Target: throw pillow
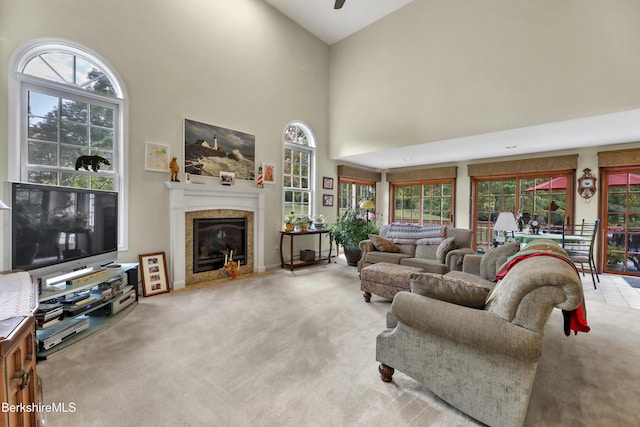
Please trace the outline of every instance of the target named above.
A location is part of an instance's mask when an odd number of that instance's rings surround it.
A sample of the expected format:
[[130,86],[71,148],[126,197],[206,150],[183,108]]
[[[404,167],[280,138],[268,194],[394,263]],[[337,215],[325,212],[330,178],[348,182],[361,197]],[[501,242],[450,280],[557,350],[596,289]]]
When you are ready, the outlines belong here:
[[496,281],[495,277],[499,268],[506,262],[508,258],[517,253],[520,247],[520,242],[511,242],[490,250],[484,255],[482,257],[480,265],[480,274],[483,279],[492,281]]
[[374,246],[378,251],[385,252],[397,253],[401,252],[400,248],[393,243],[393,242],[378,235],[370,234],[368,236]]
[[460,279],[440,275],[432,273],[415,273],[410,276],[410,284],[411,292],[435,299],[455,304],[478,309],[483,308],[486,300],[491,290],[483,285],[477,284]]
[[441,263],[445,263],[446,256],[448,252],[455,248],[455,237],[450,237],[443,240],[439,245],[436,251],[436,259]]

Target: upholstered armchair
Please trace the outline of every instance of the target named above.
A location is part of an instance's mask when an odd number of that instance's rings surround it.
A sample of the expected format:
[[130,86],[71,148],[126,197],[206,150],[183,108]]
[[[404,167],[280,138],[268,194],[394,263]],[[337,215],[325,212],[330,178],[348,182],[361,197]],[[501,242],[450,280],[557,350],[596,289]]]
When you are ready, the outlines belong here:
[[518,426],[524,423],[538,360],[541,356],[544,326],[554,307],[566,310],[577,309],[583,302],[582,284],[574,268],[562,259],[550,256],[541,256],[520,260],[492,290],[457,278],[428,273],[413,274],[411,278],[411,292],[400,292],[395,296],[387,321],[388,328],[377,337],[376,357],[381,364],[379,370],[383,381],[391,381],[395,369],[425,384],[431,391],[461,411],[486,424],[494,426]]

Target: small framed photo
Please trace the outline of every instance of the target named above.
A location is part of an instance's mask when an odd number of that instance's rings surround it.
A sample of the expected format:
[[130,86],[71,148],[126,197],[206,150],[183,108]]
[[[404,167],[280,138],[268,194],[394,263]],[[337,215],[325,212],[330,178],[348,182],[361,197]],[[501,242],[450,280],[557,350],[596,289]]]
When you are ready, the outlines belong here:
[[221,171],[220,174],[220,178],[222,185],[230,186],[234,184],[235,178],[235,173],[233,172],[229,172]]
[[330,194],[324,194],[323,197],[323,206],[333,206],[334,204],[334,196]]
[[262,164],[263,176],[263,182],[266,184],[275,184],[275,165],[268,163],[264,163]]
[[145,170],[160,172],[169,172],[170,152],[170,146],[149,142],[145,142]]
[[159,252],[139,255],[139,261],[142,279],[144,297],[151,296],[163,293],[169,292],[167,269],[166,266],[165,252]]
[[327,177],[323,177],[323,189],[327,189],[331,190],[334,188],[333,179],[334,178]]

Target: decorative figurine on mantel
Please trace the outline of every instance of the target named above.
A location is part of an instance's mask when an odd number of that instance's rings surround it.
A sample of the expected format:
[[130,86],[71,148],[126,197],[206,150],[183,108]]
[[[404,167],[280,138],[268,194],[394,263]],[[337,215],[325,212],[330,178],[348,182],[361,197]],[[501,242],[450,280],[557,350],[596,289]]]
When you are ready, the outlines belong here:
[[169,165],[169,166],[171,173],[171,182],[180,182],[178,178],[179,166],[177,162],[177,158],[173,157]]
[[262,166],[259,166],[258,173],[257,186],[258,188],[262,188],[264,187],[263,180],[263,170]]

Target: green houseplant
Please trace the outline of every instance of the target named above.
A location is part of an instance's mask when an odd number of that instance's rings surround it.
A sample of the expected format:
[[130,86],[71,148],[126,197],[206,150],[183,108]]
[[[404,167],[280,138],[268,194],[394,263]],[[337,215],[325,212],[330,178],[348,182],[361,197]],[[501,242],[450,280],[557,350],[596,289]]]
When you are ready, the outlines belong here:
[[309,226],[311,222],[311,220],[306,216],[297,216],[294,220],[293,222],[295,226],[296,229],[302,231],[306,231]]
[[360,210],[349,210],[340,215],[335,223],[330,228],[330,232],[331,238],[339,245],[343,245],[345,256],[349,265],[355,266],[362,255],[359,246],[360,241],[368,239],[368,234],[379,234],[379,227],[372,221],[367,219],[367,213]]
[[321,215],[316,215],[313,219],[313,228],[318,230],[322,230],[326,228],[327,226],[326,217],[325,219],[324,215],[320,214]]
[[293,231],[294,229],[294,222],[296,218],[296,217],[292,212],[284,217],[285,230],[288,231]]

